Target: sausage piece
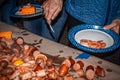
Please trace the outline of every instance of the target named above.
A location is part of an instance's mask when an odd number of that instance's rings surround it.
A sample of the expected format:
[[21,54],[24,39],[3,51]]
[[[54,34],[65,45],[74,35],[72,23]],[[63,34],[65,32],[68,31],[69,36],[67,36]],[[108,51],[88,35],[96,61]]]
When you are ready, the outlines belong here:
[[82,77],[84,76],[84,70],[82,69],[80,69],[76,71],[79,76]]
[[73,70],[77,71],[78,70],[83,68],[84,67],[84,63],[83,62],[79,60],[79,61],[76,62],[73,66]]
[[7,60],[2,60],[1,62],[0,60],[0,65],[1,67],[5,67],[9,64]]
[[20,45],[24,44],[24,39],[22,37],[18,37],[16,40],[16,43]]
[[57,75],[55,71],[53,71],[48,74],[48,78],[51,80],[56,80],[57,79]]
[[66,75],[65,76],[65,80],[73,80],[73,75],[68,74]]
[[80,65],[81,69],[84,67],[84,63],[83,62],[79,60],[79,61],[76,62]]
[[7,67],[1,71],[1,74],[4,75],[10,75],[14,72],[13,68],[9,67]]
[[92,65],[88,65],[90,66],[87,66],[85,76],[86,74],[86,78],[90,80],[93,80],[95,75],[94,68]]
[[70,57],[69,60],[71,64],[72,67],[75,63],[75,60],[74,59]]
[[83,68],[84,67],[84,63],[83,62],[79,60],[79,61],[76,62],[73,66],[73,70],[77,71],[78,70]]
[[59,69],[58,71],[60,76],[65,76],[68,72],[69,68],[67,64],[62,64]]
[[75,63],[72,67],[73,70],[76,71],[80,69],[80,65],[77,63]]
[[101,77],[105,77],[105,71],[102,67],[98,66],[96,68],[95,74],[96,72],[96,76],[97,75]]
[[69,68],[71,65],[71,63],[69,59],[65,59],[62,63],[62,64],[66,64]]

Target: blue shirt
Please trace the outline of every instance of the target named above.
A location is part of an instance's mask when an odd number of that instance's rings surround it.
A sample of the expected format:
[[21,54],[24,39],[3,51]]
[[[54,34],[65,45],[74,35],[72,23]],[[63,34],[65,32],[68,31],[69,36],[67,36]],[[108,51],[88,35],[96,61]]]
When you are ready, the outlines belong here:
[[91,24],[99,25],[103,26],[112,22],[112,20],[118,18],[116,19],[120,19],[120,0],[66,0],[66,9],[69,14],[78,20],[82,21],[86,23]]

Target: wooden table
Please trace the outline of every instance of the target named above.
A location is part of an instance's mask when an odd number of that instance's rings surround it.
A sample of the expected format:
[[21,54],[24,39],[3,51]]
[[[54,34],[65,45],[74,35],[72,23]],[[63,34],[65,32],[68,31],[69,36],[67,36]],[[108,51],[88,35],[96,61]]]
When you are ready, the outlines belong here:
[[[13,32],[13,38],[22,37],[24,38],[25,42],[30,43],[40,43],[35,45],[42,53],[48,54],[54,56],[64,57],[67,58],[71,56],[73,57],[71,58],[75,58],[77,55],[82,53],[82,51],[77,50],[61,44],[54,42],[42,37],[29,32],[18,28],[14,26],[12,26],[2,22],[0,22],[0,31],[7,31],[9,30]],[[79,59],[82,60],[84,62],[85,66],[85,67],[89,65],[92,65],[96,67],[98,65],[102,66],[105,70],[106,74],[106,77],[102,78],[99,79],[102,80],[120,80],[120,66],[109,62],[101,59],[94,56],[91,56],[87,59]]]

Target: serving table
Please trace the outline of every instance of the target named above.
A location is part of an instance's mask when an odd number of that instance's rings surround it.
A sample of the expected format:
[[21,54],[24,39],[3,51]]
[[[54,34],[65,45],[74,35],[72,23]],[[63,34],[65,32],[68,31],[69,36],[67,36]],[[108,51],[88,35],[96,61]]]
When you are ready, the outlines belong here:
[[[59,58],[57,59],[61,59],[62,57],[66,58],[70,57],[75,58],[78,54],[82,54],[83,52],[79,50],[72,48],[69,47],[56,42],[50,40],[34,34],[25,30],[17,28],[17,27],[6,24],[7,23],[0,22],[0,31],[12,31],[13,33],[12,37],[15,38],[19,37],[23,37],[25,41],[25,42],[30,43],[37,47],[40,51],[41,53],[45,53],[47,55],[55,56]],[[102,78],[98,79],[99,80],[120,80],[120,66],[107,61],[94,56],[91,56],[87,59],[79,59],[82,60],[84,62],[85,66],[90,65],[96,66],[98,65],[104,68],[106,73],[106,76]],[[77,58],[76,60],[78,60]]]

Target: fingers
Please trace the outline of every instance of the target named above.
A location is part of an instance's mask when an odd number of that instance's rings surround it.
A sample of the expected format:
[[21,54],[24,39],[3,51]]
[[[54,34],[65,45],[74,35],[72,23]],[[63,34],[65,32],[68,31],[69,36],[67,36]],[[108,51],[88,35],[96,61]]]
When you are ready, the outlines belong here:
[[57,8],[53,10],[50,10],[47,16],[45,16],[48,23],[50,24],[52,20],[54,20],[57,16],[61,10],[60,8]]
[[54,20],[61,11],[62,9],[62,5],[60,8],[59,6],[53,14],[52,18],[50,19]]
[[111,23],[111,24],[104,26],[105,31],[106,30],[111,29],[116,26],[118,25],[115,23]]
[[50,5],[48,1],[50,0],[47,1],[47,0],[42,4],[42,8],[44,9],[43,15],[44,13],[44,16],[47,16],[49,12],[49,7]]
[[52,17],[52,20],[54,20],[60,12],[62,9],[63,4],[62,0],[59,2],[59,6],[54,13]]
[[57,7],[50,9],[48,15],[46,17],[47,20],[52,20],[52,16],[54,16],[55,11],[56,13]]
[[47,0],[45,0],[43,4],[42,5],[43,9],[47,4]]
[[42,6],[44,10],[45,19],[46,19],[48,23],[51,23],[51,20],[55,19],[59,13],[62,9],[62,4],[63,6],[62,1],[63,0],[54,0],[56,1],[50,0],[46,0],[43,4]]
[[118,26],[115,27],[111,29],[114,30],[118,35],[120,32],[120,27]]
[[113,21],[111,24],[104,26],[105,31],[106,30],[110,29],[114,31],[118,34],[120,33],[119,29],[120,31],[120,25],[119,27],[118,21]]

